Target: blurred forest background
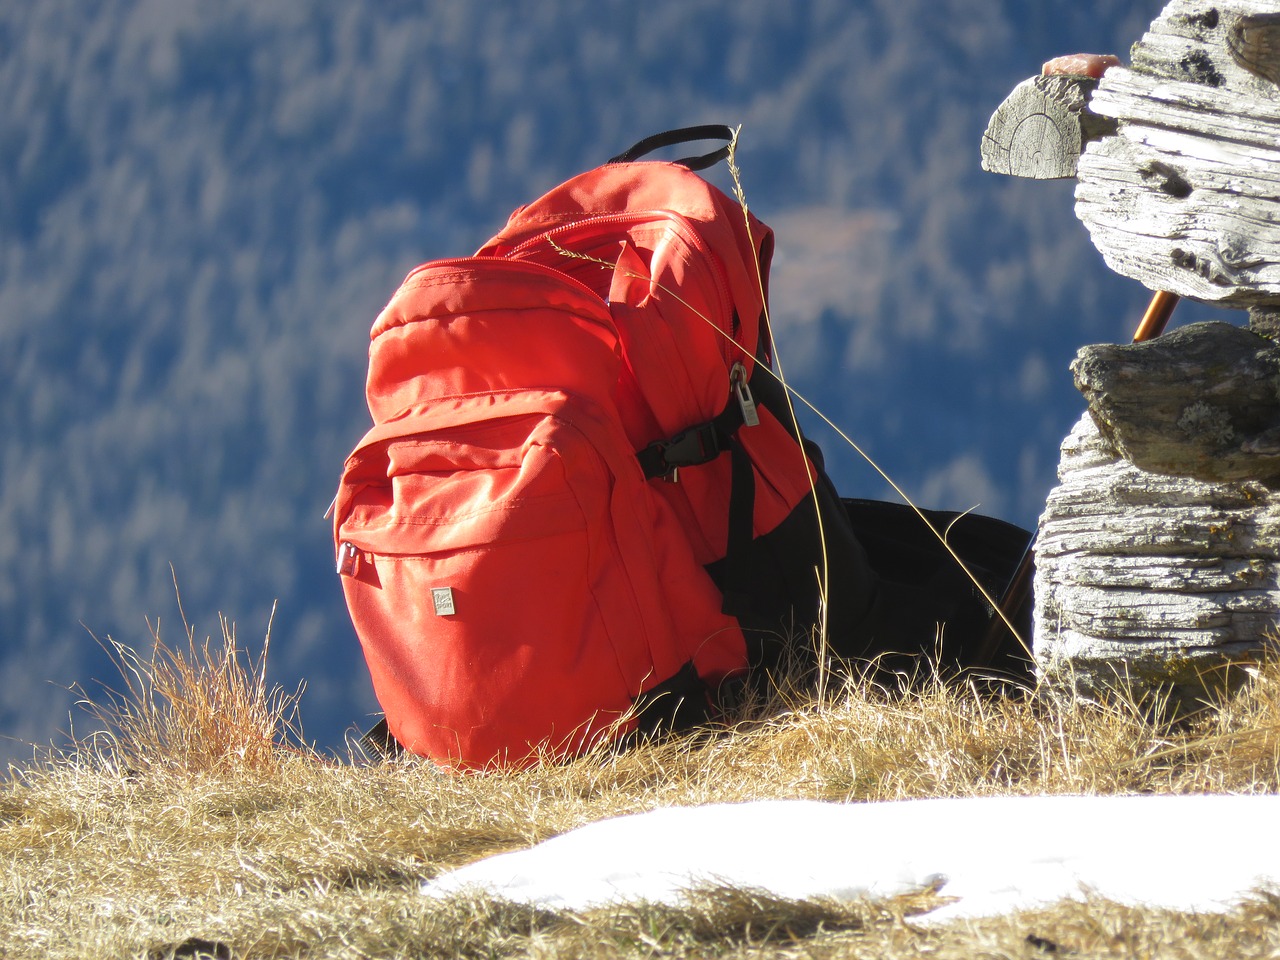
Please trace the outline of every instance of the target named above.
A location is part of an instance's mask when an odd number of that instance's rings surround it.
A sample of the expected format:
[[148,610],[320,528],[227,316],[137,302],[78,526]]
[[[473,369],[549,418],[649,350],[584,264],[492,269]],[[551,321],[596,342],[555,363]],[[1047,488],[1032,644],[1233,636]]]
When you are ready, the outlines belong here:
[[[471,253],[520,204],[654,131],[703,121],[742,124],[740,163],[751,209],[778,230],[772,308],[784,365],[793,383],[850,432],[922,506],[978,510],[1032,527],[1054,476],[1059,441],[1083,408],[1065,368],[1080,344],[1128,339],[1149,294],[1108,272],[1072,213],[1072,184],[1020,182],[980,172],[977,147],[987,118],[1007,93],[1051,56],[1083,50],[1125,53],[1159,12],[1162,0],[657,0],[644,4],[589,0],[292,3],[284,0],[13,0],[0,4],[0,731],[0,756],[21,756],[69,730],[73,685],[116,680],[93,637],[149,648],[148,619],[171,644],[183,637],[173,579],[198,638],[217,633],[219,612],[235,622],[241,643],[259,651],[274,601],[270,678],[290,688],[306,680],[301,717],[309,737],[330,748],[376,708],[333,570],[330,527],[323,518],[345,456],[369,423],[362,395],[369,324],[406,272],[424,259]],[[856,456],[817,430],[845,495],[891,496]]]

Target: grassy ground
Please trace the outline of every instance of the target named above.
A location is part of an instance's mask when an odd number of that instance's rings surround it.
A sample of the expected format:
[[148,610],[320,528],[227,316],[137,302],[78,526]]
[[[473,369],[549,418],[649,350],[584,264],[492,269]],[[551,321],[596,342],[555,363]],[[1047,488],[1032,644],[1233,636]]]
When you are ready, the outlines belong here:
[[[1228,915],[1179,915],[1093,902],[994,919],[922,926],[911,917],[929,904],[921,898],[882,903],[786,903],[742,891],[706,891],[687,911],[648,906],[563,916],[486,900],[429,901],[416,893],[420,880],[493,852],[522,847],[594,819],[674,804],[794,797],[842,801],[995,794],[1177,792],[1275,792],[1280,786],[1280,669],[1266,666],[1240,693],[1179,726],[1155,723],[1131,706],[1060,703],[1045,697],[989,698],[960,683],[925,682],[906,693],[849,680],[822,704],[796,697],[747,708],[734,729],[525,772],[479,776],[447,776],[416,760],[364,766],[316,756],[288,729],[294,700],[262,683],[262,662],[248,663],[228,635],[221,641],[140,659],[117,647],[127,685],[99,709],[110,733],[78,749],[12,770],[0,796],[0,955],[7,957],[686,957],[1260,957],[1280,954],[1280,899],[1261,896]],[[1205,833],[1257,829],[1257,825],[1204,824]]]

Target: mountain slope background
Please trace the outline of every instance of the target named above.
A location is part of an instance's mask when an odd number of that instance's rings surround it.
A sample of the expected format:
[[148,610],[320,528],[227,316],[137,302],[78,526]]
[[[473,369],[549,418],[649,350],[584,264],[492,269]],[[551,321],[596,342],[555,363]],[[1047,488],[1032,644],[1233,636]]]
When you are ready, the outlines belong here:
[[[1161,10],[1159,0],[688,0],[642,4],[601,1],[265,4],[254,0],[45,0],[0,5],[0,733],[0,756],[18,756],[68,730],[72,684],[113,679],[94,636],[148,648],[148,618],[171,643],[182,634],[173,580],[197,637],[217,633],[219,612],[236,622],[241,643],[258,650],[275,601],[270,678],[290,688],[306,679],[301,718],[309,736],[330,747],[376,708],[332,568],[330,528],[322,518],[344,458],[369,423],[362,395],[369,325],[405,273],[422,260],[471,253],[517,205],[657,130],[700,122],[743,124],[739,160],[751,209],[779,231],[771,300],[788,378],[877,459],[922,506],[978,510],[1032,526],[1054,477],[1058,443],[1082,408],[1065,367],[1079,344],[1128,338],[1149,294],[1108,272],[1072,213],[1071,184],[1022,182],[981,173],[977,149],[986,120],[1005,95],[1050,56],[1082,50],[1125,52]],[[891,496],[856,456],[816,429],[845,495]]]

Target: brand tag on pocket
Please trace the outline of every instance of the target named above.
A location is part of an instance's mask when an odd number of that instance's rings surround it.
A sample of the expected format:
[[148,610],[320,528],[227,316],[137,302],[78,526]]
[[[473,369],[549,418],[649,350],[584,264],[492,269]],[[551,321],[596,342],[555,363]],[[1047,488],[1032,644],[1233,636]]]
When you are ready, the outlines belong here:
[[440,588],[432,588],[432,598],[435,615],[440,616],[450,616],[456,613],[452,591],[448,586]]

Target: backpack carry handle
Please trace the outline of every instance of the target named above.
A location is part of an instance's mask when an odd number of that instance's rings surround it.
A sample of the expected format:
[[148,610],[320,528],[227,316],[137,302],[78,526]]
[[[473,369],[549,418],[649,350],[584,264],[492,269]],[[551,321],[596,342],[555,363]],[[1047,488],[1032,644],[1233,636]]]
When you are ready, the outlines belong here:
[[693,171],[699,171],[714,165],[729,155],[729,146],[734,140],[734,131],[729,126],[722,124],[708,124],[668,130],[645,138],[606,162],[612,164],[632,162],[656,150],[680,144],[708,140],[725,140],[727,145],[709,153],[688,157],[675,161]]

